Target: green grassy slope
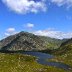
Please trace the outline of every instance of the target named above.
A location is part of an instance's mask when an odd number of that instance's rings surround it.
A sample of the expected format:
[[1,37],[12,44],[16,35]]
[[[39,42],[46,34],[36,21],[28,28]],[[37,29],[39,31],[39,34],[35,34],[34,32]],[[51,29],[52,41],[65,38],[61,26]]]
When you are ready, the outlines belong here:
[[71,66],[72,68],[72,39],[70,39],[65,42],[61,44],[60,48],[56,51],[55,52],[55,58],[49,60],[51,61],[62,62],[66,64]]
[[59,47],[61,44],[62,43],[66,41],[66,39],[62,40],[53,38],[43,36],[39,36],[41,40],[43,40],[47,48],[47,49],[51,49],[51,50],[59,48]]
[[[21,33],[14,35],[2,40],[1,42],[0,40],[0,47],[3,48],[9,49],[12,48],[14,50],[13,48],[18,51],[18,49],[21,50],[26,50],[24,49],[30,50],[28,49],[33,50],[32,48],[34,48],[42,51],[43,49],[43,52],[49,53],[55,55],[55,58],[48,60],[49,61],[61,62],[66,64],[72,66],[72,39],[66,40],[62,40],[50,38],[46,37],[36,36],[30,33],[31,34],[22,32]],[[38,58],[32,56],[19,54],[13,54],[15,53],[10,54],[0,53],[0,72],[68,72],[62,69],[57,68],[49,66],[42,65],[38,63],[37,63],[36,59]]]
[[61,69],[49,66],[45,66],[37,63],[36,61],[36,57],[33,57],[28,55],[16,54],[10,54],[0,53],[0,72],[67,72]]

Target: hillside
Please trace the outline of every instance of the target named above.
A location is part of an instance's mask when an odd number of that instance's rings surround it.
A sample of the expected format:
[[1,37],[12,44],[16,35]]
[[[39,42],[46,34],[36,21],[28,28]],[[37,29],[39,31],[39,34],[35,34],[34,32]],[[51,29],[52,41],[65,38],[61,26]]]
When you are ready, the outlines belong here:
[[13,54],[15,53],[8,54],[4,53],[0,53],[0,72],[69,72],[62,69],[50,66],[40,65],[42,64],[37,63],[36,59],[38,58],[28,55],[20,54],[15,54],[17,53]]
[[22,32],[16,34],[8,37],[0,41],[0,49],[3,50],[16,51],[20,50],[29,51],[35,51],[46,50],[46,49],[50,50],[59,48],[59,47],[63,41],[61,40],[48,37],[38,36],[31,33],[26,32],[22,31]]
[[[24,51],[39,51],[48,53],[53,54],[54,54],[54,58],[50,59],[48,59],[48,62],[59,62],[63,63],[72,67],[72,39],[65,39],[61,40],[48,37],[41,36],[37,36],[31,33],[25,32],[22,31],[22,32],[16,34],[8,37],[0,41],[0,50],[5,51],[21,51],[19,50]],[[14,72],[24,72],[22,71],[27,72],[66,72],[65,70],[58,68],[50,66],[44,65],[39,64],[36,60],[38,59],[34,56],[34,57],[29,55],[13,53],[0,53],[0,69],[1,67],[0,71],[3,72],[9,72],[7,71]],[[72,71],[68,71],[71,72],[72,72]]]
[[54,55],[55,53],[55,58],[54,58],[49,61],[52,61],[61,62],[71,66],[72,68],[72,38],[70,39],[69,39],[61,44],[61,45],[56,51],[55,49]]
[[62,43],[58,49],[56,49],[54,53],[57,54],[65,54],[72,51],[72,38],[70,39],[69,39]]
[[63,39],[63,40],[52,38],[44,36],[39,36],[45,43],[47,48],[52,50],[55,49],[59,48],[61,44],[67,40],[68,39]]
[[72,38],[62,43],[60,47],[72,48]]
[[27,51],[28,49],[28,51],[33,50],[38,50],[46,48],[45,47],[44,42],[37,36],[36,36],[33,34],[25,32],[21,32],[19,33],[14,35],[6,38],[7,39],[3,39],[0,44],[1,48],[1,50],[9,50],[14,51],[19,50],[23,50]]

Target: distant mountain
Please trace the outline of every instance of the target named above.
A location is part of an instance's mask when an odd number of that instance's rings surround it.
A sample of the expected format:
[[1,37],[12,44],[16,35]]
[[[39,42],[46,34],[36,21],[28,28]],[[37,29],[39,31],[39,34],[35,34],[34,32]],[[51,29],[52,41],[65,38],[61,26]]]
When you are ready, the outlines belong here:
[[69,39],[62,43],[58,49],[56,49],[54,53],[57,54],[65,54],[72,53],[72,38],[70,39]]
[[23,50],[27,51],[30,50],[28,51],[33,50],[38,50],[46,48],[45,47],[44,42],[37,36],[36,36],[33,34],[27,32],[23,32],[23,31],[19,33],[12,36],[7,37],[7,38],[2,40],[0,44],[1,46],[1,50],[10,50],[10,51]]
[[34,51],[47,50],[45,49],[50,50],[59,48],[60,45],[62,45],[60,44],[66,40],[61,40],[48,37],[40,36],[34,35],[34,34],[22,31],[22,32],[16,34],[8,37],[0,41],[0,50],[4,50],[15,51],[21,50],[26,51]]
[[55,49],[59,48],[61,44],[67,40],[68,39],[64,39],[62,40],[53,38],[42,36],[39,37],[44,41],[47,48],[52,50]]
[[62,43],[60,47],[62,50],[62,47],[65,51],[68,50],[72,50],[72,38]]
[[72,38],[70,39],[69,39],[61,44],[61,46],[70,46],[71,49],[72,47]]

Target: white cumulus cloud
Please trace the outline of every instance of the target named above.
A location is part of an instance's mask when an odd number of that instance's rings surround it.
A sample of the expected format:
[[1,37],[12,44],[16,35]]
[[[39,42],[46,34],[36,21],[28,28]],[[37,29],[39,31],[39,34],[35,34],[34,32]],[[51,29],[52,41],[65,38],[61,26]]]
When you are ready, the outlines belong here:
[[72,32],[67,32],[67,33],[59,31],[53,30],[39,30],[34,32],[32,32],[36,35],[45,36],[53,38],[61,39],[68,38],[72,38]]
[[6,36],[9,36],[14,34],[17,33],[15,28],[9,28],[5,30],[7,31],[3,34]]
[[10,34],[6,32],[5,31],[4,36],[10,36]]
[[36,13],[40,11],[46,11],[47,8],[45,2],[47,1],[45,0],[36,1],[32,0],[2,0],[5,5],[10,9],[16,12],[16,13],[23,14],[30,13],[28,12]]
[[27,23],[26,27],[29,28],[33,28],[34,26],[35,25],[31,23]]
[[62,6],[65,5],[69,8],[70,7],[72,7],[72,0],[51,0],[51,2],[57,4],[58,6]]
[[15,30],[15,28],[9,28],[5,31],[10,32],[14,32]]

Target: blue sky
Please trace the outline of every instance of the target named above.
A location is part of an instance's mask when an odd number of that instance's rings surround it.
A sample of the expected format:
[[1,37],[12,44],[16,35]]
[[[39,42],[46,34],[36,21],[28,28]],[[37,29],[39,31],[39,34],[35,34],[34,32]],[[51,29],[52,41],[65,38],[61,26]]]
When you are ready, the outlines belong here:
[[72,37],[72,0],[8,0],[10,1],[6,0],[0,0],[0,39],[1,39],[12,34],[22,31],[27,31],[32,32],[36,34],[41,35],[48,36],[56,38],[68,38]]

